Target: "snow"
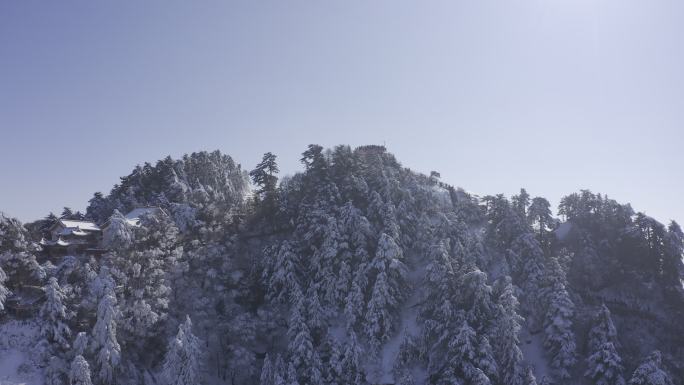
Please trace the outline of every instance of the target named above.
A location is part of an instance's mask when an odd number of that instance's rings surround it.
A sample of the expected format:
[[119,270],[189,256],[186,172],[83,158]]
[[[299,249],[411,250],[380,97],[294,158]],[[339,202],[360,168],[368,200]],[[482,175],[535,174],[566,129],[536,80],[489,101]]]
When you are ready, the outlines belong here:
[[449,210],[452,206],[451,193],[446,189],[438,185],[433,185],[430,192],[434,201],[435,205],[443,210]]
[[530,365],[531,365],[536,378],[540,381],[545,376],[551,376],[551,371],[545,354],[545,350],[543,344],[543,332],[531,333],[528,327],[524,326],[520,333],[521,347],[525,361]]
[[60,221],[66,228],[79,229],[85,231],[101,231],[100,227],[93,222],[61,219]]
[[41,374],[36,367],[29,363],[27,354],[15,349],[0,351],[0,385],[42,385],[44,382]]
[[[401,308],[400,317],[400,325],[393,337],[385,343],[380,353],[379,361],[368,367],[369,379],[372,383],[383,384],[391,384],[395,383],[393,372],[393,366],[397,356],[405,333],[415,337],[419,335],[420,331],[420,327],[417,322],[417,318],[419,310],[419,303],[423,295],[422,289],[420,285],[425,274],[426,263],[417,261],[413,258],[410,265],[418,267],[410,270],[407,275],[407,279],[413,290],[410,296]],[[425,373],[419,373],[414,371],[413,375],[416,383],[420,383],[424,381]]]
[[44,383],[42,374],[36,362],[40,358],[39,346],[37,343],[39,332],[36,323],[11,320],[0,326],[0,385],[41,385]]
[[124,216],[128,224],[132,226],[136,227],[140,226],[140,218],[147,214],[153,214],[157,213],[160,209],[156,207],[142,207],[134,209],[128,213]]

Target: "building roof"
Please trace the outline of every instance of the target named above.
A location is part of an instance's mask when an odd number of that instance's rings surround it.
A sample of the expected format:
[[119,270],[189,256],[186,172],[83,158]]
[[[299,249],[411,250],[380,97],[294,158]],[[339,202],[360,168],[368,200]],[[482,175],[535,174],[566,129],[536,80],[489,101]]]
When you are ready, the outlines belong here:
[[129,225],[134,226],[140,226],[140,218],[147,214],[157,214],[162,210],[158,207],[139,207],[141,208],[136,208],[131,211],[124,216]]
[[71,220],[63,219],[59,219],[52,228],[54,228],[57,224],[61,224],[63,227],[71,229],[77,229],[83,231],[99,231],[101,230],[99,226],[93,222],[89,221]]

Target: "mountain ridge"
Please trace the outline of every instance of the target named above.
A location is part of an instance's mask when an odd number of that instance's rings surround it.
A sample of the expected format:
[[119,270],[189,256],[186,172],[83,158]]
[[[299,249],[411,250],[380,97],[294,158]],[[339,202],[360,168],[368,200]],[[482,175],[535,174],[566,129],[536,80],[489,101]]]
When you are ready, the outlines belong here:
[[[93,383],[179,383],[179,378],[210,383],[313,384],[369,383],[426,384],[466,383],[479,384],[617,384],[657,375],[679,385],[684,374],[682,328],[682,236],[676,221],[667,227],[623,204],[586,190],[562,198],[558,217],[551,215],[549,201],[522,191],[509,199],[500,195],[478,197],[439,181],[438,173],[428,176],[405,169],[383,146],[339,147],[327,150],[312,144],[301,156],[305,170],[278,182],[276,156],[267,156],[250,174],[220,152],[201,152],[137,167],[106,195],[95,193],[84,216],[100,223],[113,217],[104,237],[110,241],[105,256],[60,260],[53,268],[31,244],[47,224],[37,222],[23,227],[3,216],[0,249],[10,291],[26,281],[53,291],[33,319],[49,331],[42,334],[46,366],[35,371],[64,382],[79,355],[77,368],[90,367]],[[163,216],[144,218],[139,228],[127,225],[117,216],[139,206],[162,207]],[[77,350],[75,341],[62,343],[56,337],[68,329],[96,348]],[[256,183],[256,194],[247,197],[248,177]],[[177,359],[191,357],[189,367]],[[173,368],[188,367],[182,374]]]

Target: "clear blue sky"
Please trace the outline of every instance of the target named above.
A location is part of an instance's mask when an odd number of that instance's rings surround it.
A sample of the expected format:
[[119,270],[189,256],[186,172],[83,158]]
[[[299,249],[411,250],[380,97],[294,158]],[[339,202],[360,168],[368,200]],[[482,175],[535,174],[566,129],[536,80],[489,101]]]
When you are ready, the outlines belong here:
[[386,144],[405,166],[424,172],[439,170],[444,181],[481,194],[513,193],[524,185],[532,195],[543,195],[555,203],[561,196],[585,188],[607,194],[663,221],[684,218],[684,154],[684,2],[655,0],[345,1],[20,1],[0,1],[0,209],[23,220],[35,219],[66,205],[82,210],[94,191],[107,191],[136,164],[194,151],[220,149],[251,169],[266,150],[278,154],[282,170],[291,173],[299,169],[298,157],[308,144]]

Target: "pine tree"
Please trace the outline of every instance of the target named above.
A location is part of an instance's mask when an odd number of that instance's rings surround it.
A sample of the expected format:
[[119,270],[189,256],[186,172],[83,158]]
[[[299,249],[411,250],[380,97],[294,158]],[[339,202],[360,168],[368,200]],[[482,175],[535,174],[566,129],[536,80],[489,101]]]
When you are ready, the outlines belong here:
[[345,300],[344,314],[346,319],[346,326],[347,330],[353,330],[359,321],[363,319],[364,311],[364,291],[360,285],[364,283],[362,278],[366,274],[362,265],[352,281],[350,289]]
[[0,312],[4,311],[4,304],[10,292],[5,285],[8,279],[8,278],[4,270],[0,267]]
[[97,371],[97,376],[102,384],[113,384],[116,377],[115,374],[120,363],[121,349],[117,340],[116,329],[116,319],[118,310],[116,304],[116,299],[110,287],[107,290],[99,302],[97,313],[97,320],[94,326],[92,334],[93,334],[92,351],[95,352],[95,356]]
[[77,355],[74,359],[71,365],[71,369],[69,373],[69,377],[70,385],[92,385],[91,376],[89,366],[86,360],[81,355]]
[[294,298],[302,294],[301,284],[299,276],[300,266],[300,259],[293,249],[292,245],[288,240],[281,244],[279,249],[272,249],[266,252],[267,256],[267,265],[264,270],[263,279],[266,283],[268,289],[266,296],[272,301],[283,304],[293,302]]
[[49,343],[53,344],[60,349],[64,350],[69,348],[69,340],[71,332],[67,324],[68,315],[66,307],[64,303],[65,295],[62,291],[58,283],[56,278],[52,277],[44,288],[46,295],[46,299],[40,310],[40,316],[43,320],[41,328],[42,334]]
[[607,307],[603,305],[595,318],[593,326],[589,334],[589,356],[587,359],[587,370],[585,374],[595,385],[624,385],[625,382],[621,374],[623,370],[622,361],[617,351],[617,332],[611,319],[610,312]]
[[72,350],[72,356],[74,357],[80,355],[84,356],[88,348],[89,343],[88,338],[86,332],[79,332],[74,340]]
[[387,275],[385,271],[380,271],[377,276],[368,305],[366,316],[367,325],[366,332],[370,341],[373,351],[377,353],[382,343],[390,338],[393,328],[393,316],[391,312],[393,308],[397,306],[395,298],[391,296],[391,292],[387,280]]
[[545,338],[544,343],[551,357],[551,364],[557,371],[560,378],[570,378],[569,371],[576,361],[576,347],[574,334],[572,330],[572,320],[574,316],[574,305],[566,289],[565,280],[565,276],[560,265],[556,259],[549,260],[550,265],[548,278],[550,287],[547,299],[548,304],[546,314]]
[[364,352],[362,347],[359,343],[355,331],[349,331],[342,362],[342,378],[344,384],[363,384],[365,377],[363,370],[363,365],[362,361],[364,356]]
[[277,177],[279,170],[276,160],[277,156],[269,152],[268,152],[263,155],[262,161],[249,173],[253,183],[260,188],[256,192],[268,210],[274,210],[275,208],[276,191],[278,178]]
[[[483,346],[481,341],[478,340],[475,330],[468,325],[467,321],[463,320],[459,329],[453,336],[449,342],[447,355],[448,359],[448,364],[452,371],[447,371],[444,377],[450,381],[458,381],[459,378],[470,384],[477,385],[490,385],[491,381],[486,372],[490,372],[490,368],[495,367],[495,363],[492,362],[491,356],[491,352],[485,352],[487,344]],[[454,377],[452,380],[448,377]]]
[[116,208],[108,220],[109,224],[108,226],[104,228],[102,242],[104,248],[111,250],[125,250],[131,246],[133,241],[133,233],[126,219]]
[[535,376],[531,367],[527,367],[524,372],[524,378],[522,384],[525,385],[537,385],[537,381]]
[[267,354],[264,360],[261,371],[260,378],[260,385],[274,385],[274,375],[275,375],[273,366],[270,358],[268,354]]
[[373,350],[376,354],[381,344],[389,338],[394,330],[394,320],[398,306],[405,296],[404,292],[406,285],[406,268],[403,263],[403,254],[401,249],[389,235],[382,233],[378,242],[377,250],[371,268],[377,273],[366,312],[366,325],[365,330]]
[[298,378],[297,372],[293,363],[291,361],[288,365],[287,372],[286,384],[289,385],[300,385]]
[[662,361],[661,352],[656,350],[647,357],[637,368],[634,372],[628,384],[629,385],[674,385],[668,374],[661,368]]
[[534,197],[529,208],[528,217],[530,222],[537,228],[537,233],[539,241],[542,245],[546,246],[548,242],[546,233],[553,220],[549,203],[545,198],[539,197]]
[[56,356],[50,356],[48,360],[47,366],[45,369],[45,379],[46,385],[62,385],[66,382],[67,376],[69,373],[69,367],[65,360],[60,357]]
[[512,205],[515,210],[520,216],[522,218],[527,218],[527,211],[530,204],[530,196],[524,188],[521,188],[519,195],[514,195],[511,199]]
[[305,385],[317,385],[323,382],[322,375],[320,358],[314,347],[314,343],[310,328],[307,322],[306,316],[308,312],[305,305],[305,297],[300,297],[297,301],[293,308],[289,323],[288,333],[289,341],[288,348],[292,362],[297,371],[301,383]]
[[494,353],[501,370],[501,378],[505,384],[512,385],[525,385],[525,382],[530,382],[526,378],[527,374],[522,366],[523,358],[523,354],[519,347],[519,339],[518,337],[523,319],[517,312],[518,302],[515,296],[514,291],[510,277],[507,276],[496,281],[494,287],[494,292],[497,298],[497,302],[495,307],[494,328],[493,335]]
[[188,385],[201,383],[201,371],[202,353],[199,339],[192,333],[192,323],[189,316],[186,316],[185,322],[179,326],[178,334],[170,341],[163,364],[162,375],[165,380],[167,385]]
[[337,342],[334,338],[328,338],[326,343],[329,348],[329,358],[326,366],[325,364],[326,373],[325,380],[326,384],[333,385],[341,385],[345,382],[342,381],[343,374],[342,363],[342,353],[340,350],[339,344]]
[[71,208],[67,207],[64,207],[60,217],[62,219],[72,219],[74,215],[74,214]]
[[133,345],[143,350],[142,346],[161,333],[163,322],[167,317],[171,291],[167,277],[169,272],[173,270],[182,252],[182,247],[177,246],[178,236],[178,229],[164,212],[156,214],[150,213],[141,217],[141,226],[133,228],[135,241],[132,248],[113,252],[109,257],[112,266],[111,271],[123,289],[119,301],[121,312],[119,327],[125,332],[120,336],[125,345]]
[[681,288],[680,274],[684,271],[684,233],[678,223],[673,220],[668,226],[668,230],[665,239],[665,250],[663,258],[663,274],[666,286],[671,292],[678,292]]

